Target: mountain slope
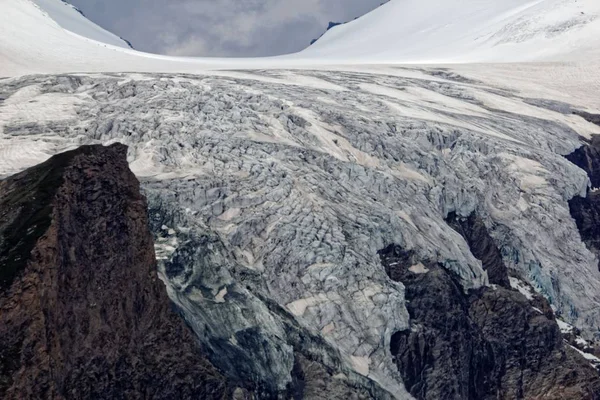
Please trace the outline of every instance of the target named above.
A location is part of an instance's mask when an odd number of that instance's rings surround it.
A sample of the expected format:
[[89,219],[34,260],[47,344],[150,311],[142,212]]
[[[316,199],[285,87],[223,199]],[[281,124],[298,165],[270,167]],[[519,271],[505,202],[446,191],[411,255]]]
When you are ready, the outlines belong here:
[[593,0],[542,0],[524,3],[520,0],[500,1],[496,0],[438,1],[394,0],[356,20],[329,30],[320,40],[302,52],[286,56],[249,59],[196,58],[170,57],[138,52],[124,48],[123,41],[92,24],[71,8],[58,0],[38,0],[44,11],[40,9],[30,0],[0,0],[0,77],[34,73],[131,71],[146,72],[197,72],[208,69],[303,67],[342,64],[405,63],[430,63],[483,61],[496,62],[540,60],[589,60],[591,54],[598,61],[600,22],[600,5]]
[[[4,399],[39,398],[78,399],[86,398],[205,399],[253,398],[266,399],[296,395],[313,391],[322,398],[343,400],[355,396],[364,399],[386,399],[387,394],[359,375],[350,382],[333,377],[340,372],[336,352],[327,353],[329,347],[304,330],[280,309],[279,314],[284,328],[303,339],[289,361],[294,363],[285,373],[291,381],[288,387],[272,387],[255,375],[248,374],[261,360],[247,357],[253,345],[258,356],[272,349],[260,341],[262,334],[251,330],[238,332],[234,339],[243,347],[241,351],[230,344],[214,341],[203,352],[197,338],[171,304],[163,283],[158,276],[152,236],[149,229],[146,199],[140,194],[138,181],[129,169],[126,159],[127,148],[119,143],[105,147],[97,145],[86,146],[51,157],[48,161],[0,181],[0,358],[0,397]],[[277,383],[277,366],[283,360],[276,358],[268,368],[266,379]],[[330,366],[325,365],[300,346],[315,347]],[[195,312],[211,314],[211,305],[196,308]],[[208,359],[225,368],[226,378]],[[230,284],[228,296],[233,296],[236,289]]]
[[584,59],[590,50],[597,49],[600,43],[600,3],[593,0],[505,0],[447,0],[393,0],[357,20],[333,28],[302,54],[309,57],[333,58],[350,62],[409,62],[413,63],[466,62],[505,62],[516,61]]
[[[31,0],[0,0],[0,73],[0,77],[39,73],[53,73],[83,71],[164,71],[197,72],[212,65],[232,65],[232,63],[215,60],[190,59],[186,60],[142,53],[116,45],[99,42],[69,31],[63,27],[76,26],[82,17],[72,9],[67,13],[62,14],[63,18],[59,24],[51,18],[49,13],[43,10]],[[44,0],[44,4],[49,3],[53,8],[66,7],[60,0]],[[104,37],[111,36],[103,30],[100,36]],[[89,28],[93,23],[88,23],[83,26]],[[112,37],[108,42],[115,42]],[[80,30],[81,35],[86,33]],[[99,35],[94,38],[100,39]],[[85,28],[89,31],[99,33]]]
[[53,19],[57,23],[64,29],[77,35],[99,42],[128,49],[132,47],[130,44],[121,38],[95,24],[85,17],[77,8],[66,2],[61,0],[35,0],[35,3]]

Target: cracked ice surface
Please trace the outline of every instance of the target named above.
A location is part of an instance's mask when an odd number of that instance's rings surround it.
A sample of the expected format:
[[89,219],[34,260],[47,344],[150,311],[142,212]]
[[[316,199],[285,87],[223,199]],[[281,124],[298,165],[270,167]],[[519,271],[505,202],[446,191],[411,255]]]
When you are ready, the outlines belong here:
[[221,72],[219,76],[112,74],[25,77],[0,81],[0,136],[0,175],[10,174],[41,161],[48,156],[82,144],[121,142],[129,145],[129,160],[149,199],[160,258],[171,296],[184,310],[198,335],[214,335],[237,347],[236,332],[258,326],[272,347],[272,360],[264,364],[282,387],[290,376],[292,349],[281,339],[287,334],[264,300],[271,299],[340,352],[348,367],[402,397],[401,381],[389,354],[390,335],[409,326],[402,285],[389,281],[376,252],[393,242],[418,253],[420,258],[437,260],[460,277],[465,289],[487,284],[487,276],[463,239],[443,221],[449,211],[468,216],[475,208],[484,218],[508,265],[550,300],[567,321],[583,329],[589,338],[597,332],[600,280],[594,257],[585,247],[569,214],[567,200],[586,191],[588,176],[562,157],[582,144],[576,130],[583,122],[530,104],[516,94],[466,79],[460,81],[399,71],[395,76],[365,74],[356,72],[286,71]]

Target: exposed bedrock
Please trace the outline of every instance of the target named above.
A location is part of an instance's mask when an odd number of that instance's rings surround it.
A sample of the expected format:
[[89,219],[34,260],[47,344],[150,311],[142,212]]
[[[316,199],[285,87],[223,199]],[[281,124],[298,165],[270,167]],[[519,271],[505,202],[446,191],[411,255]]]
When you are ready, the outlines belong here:
[[146,201],[139,191],[139,183],[128,167],[125,146],[116,144],[109,147],[87,146],[55,156],[46,162],[0,182],[0,399],[87,399],[186,398],[225,399],[235,390],[207,359],[201,350],[193,333],[173,309],[162,282],[158,279],[153,241],[148,225]]
[[[149,226],[146,199],[140,194],[138,181],[128,168],[125,145],[116,144],[108,147],[96,145],[57,155],[46,162],[0,182],[0,399],[53,398],[76,399],[93,398],[308,399],[386,399],[392,397],[374,382],[354,372],[324,338],[301,327],[289,312],[261,295],[261,290],[246,277],[246,288],[238,285],[224,266],[234,264],[215,234],[196,235],[197,230],[178,237],[182,242],[161,271],[176,284],[165,287],[158,276],[156,258],[150,226],[175,222],[170,213],[157,207],[150,210],[152,222]],[[179,312],[175,310],[167,295],[170,290]],[[157,246],[159,260],[162,256],[160,242]],[[188,326],[178,312],[187,318]]]
[[583,111],[577,110],[571,112],[576,115],[580,116],[589,122],[593,123],[600,126],[600,114],[595,114]]
[[570,154],[565,157],[587,173],[590,179],[592,187],[595,188],[600,187],[600,135],[594,135],[587,143],[580,147]]
[[[569,206],[571,214],[576,222],[581,238],[584,242],[589,250],[593,253],[600,259],[600,192],[594,191],[589,191],[586,197],[575,197],[569,201]],[[600,260],[598,266],[600,271]]]
[[391,279],[402,282],[406,288],[407,307],[411,318],[410,330],[397,332],[391,338],[390,349],[408,391],[418,399],[528,399],[537,398],[560,399],[596,399],[600,393],[600,381],[596,372],[576,351],[564,346],[561,333],[547,302],[543,310],[537,309],[519,292],[501,286],[485,287],[465,292],[456,276],[437,263],[419,259],[414,253],[393,245],[380,252],[382,262]]
[[508,288],[510,284],[508,276],[508,272],[503,260],[501,253],[488,231],[481,217],[475,212],[471,213],[468,217],[462,217],[453,212],[448,215],[447,220],[448,224],[464,238],[474,256],[482,262],[482,267],[488,273],[489,283],[496,284]]
[[[589,250],[600,260],[600,194],[597,190],[600,186],[600,135],[594,135],[588,142],[570,154],[566,156],[567,159],[585,171],[589,177],[592,188],[588,190],[585,197],[576,196],[569,201],[569,206],[570,212],[577,225],[581,238]],[[591,114],[585,114],[588,120],[593,120],[600,121],[598,117]],[[600,261],[597,266],[600,270]]]

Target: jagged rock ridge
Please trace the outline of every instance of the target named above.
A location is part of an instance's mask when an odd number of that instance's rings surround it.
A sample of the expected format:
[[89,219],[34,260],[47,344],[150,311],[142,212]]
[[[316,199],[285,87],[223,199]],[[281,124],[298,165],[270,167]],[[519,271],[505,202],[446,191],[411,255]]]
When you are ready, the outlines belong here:
[[594,135],[588,142],[565,157],[570,161],[585,171],[589,176],[592,187],[596,188],[600,187],[600,135]]
[[[312,40],[311,39],[310,45],[312,45],[318,41],[323,35],[336,26],[348,23],[349,21],[342,22],[338,22],[330,21],[327,27],[323,33],[318,37]],[[378,7],[379,7],[387,3],[390,0],[387,0],[381,3],[380,3]],[[358,16],[353,19],[355,20],[359,18],[359,16]]]
[[529,300],[518,291],[499,286],[482,288],[465,293],[456,276],[435,262],[420,259],[413,253],[392,245],[380,252],[383,264],[391,279],[402,282],[406,288],[407,307],[411,317],[410,330],[396,332],[391,338],[390,349],[408,390],[416,399],[454,399],[458,400],[509,399],[591,399],[600,396],[600,379],[596,371],[579,356],[576,351],[564,345],[561,333],[548,303],[537,295],[536,303],[542,308],[534,308]]
[[[582,239],[590,251],[600,260],[600,195],[598,188],[600,188],[600,135],[594,135],[585,144],[566,156],[567,159],[580,168],[585,171],[589,178],[591,186],[587,191],[586,196],[576,196],[569,201],[569,207],[571,215],[575,221]],[[583,112],[576,112],[589,121],[600,125],[600,116]],[[599,260],[598,265],[600,271],[600,262]]]
[[[588,249],[596,255],[600,259],[600,192],[589,190],[586,197],[575,197],[569,201],[569,206],[571,214],[577,225],[581,237]],[[600,271],[600,260],[598,266]]]
[[116,144],[109,147],[87,146],[55,156],[46,162],[0,182],[0,397],[7,399],[36,398],[73,399],[94,398],[190,398],[223,399],[234,390],[220,373],[206,360],[192,332],[172,308],[163,284],[158,278],[152,237],[148,228],[146,201],[139,191],[139,183],[127,166],[125,145]]

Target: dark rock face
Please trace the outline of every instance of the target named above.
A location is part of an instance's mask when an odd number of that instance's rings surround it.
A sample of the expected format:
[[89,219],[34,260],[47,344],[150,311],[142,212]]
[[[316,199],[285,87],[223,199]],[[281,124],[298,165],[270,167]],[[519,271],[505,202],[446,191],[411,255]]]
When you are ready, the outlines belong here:
[[549,307],[542,313],[534,309],[526,298],[516,291],[497,286],[464,293],[458,279],[438,264],[425,261],[417,269],[418,261],[413,253],[404,251],[395,245],[380,251],[382,262],[391,279],[402,282],[406,288],[407,307],[411,318],[411,331],[396,332],[391,338],[391,351],[408,391],[418,399],[529,399],[536,398],[559,399],[595,399],[600,395],[600,380],[595,370],[573,350],[563,345],[562,336]]
[[[569,201],[570,214],[576,223],[582,239],[590,251],[592,251],[600,260],[600,193],[588,190],[586,198],[576,197]],[[592,187],[596,188],[600,187],[600,136],[595,135],[588,143],[566,156],[567,159],[582,169],[588,174]],[[576,113],[590,121],[600,125],[600,116],[578,112]],[[600,270],[600,261],[598,266]]]
[[[575,221],[583,241],[590,250],[600,258],[600,192],[593,192],[589,191],[586,198],[576,197],[569,201],[569,205],[571,216]],[[600,268],[600,261],[598,267]]]
[[567,159],[588,173],[593,188],[600,187],[600,136],[597,135],[592,137],[589,143],[579,148],[572,153],[566,156]]
[[[46,162],[0,182],[0,398],[12,399],[33,398],[81,399],[86,398],[191,398],[214,399],[230,398],[233,392],[221,374],[208,362],[198,346],[195,337],[182,320],[172,309],[163,284],[158,278],[152,237],[149,231],[145,198],[140,194],[138,181],[128,168],[125,145],[113,145],[109,147],[88,146],[53,157]],[[236,397],[243,398],[246,392],[237,388]]]
[[468,217],[461,217],[456,215],[456,213],[450,213],[447,218],[447,223],[463,237],[469,246],[473,255],[482,262],[483,269],[487,271],[490,283],[499,285],[508,288],[510,287],[507,269],[503,262],[501,253],[489,233],[482,219],[474,212]]
[[589,122],[594,123],[592,124],[600,125],[600,115],[598,114],[594,114],[583,111],[575,110],[577,111],[573,111],[573,114],[581,116],[583,118]]
[[[325,33],[334,27],[342,24],[344,24],[340,22],[336,22],[330,21],[325,31]],[[318,38],[311,40],[310,45],[312,45],[320,39],[324,34],[324,33]]]
[[393,335],[391,341],[391,350],[408,391],[418,399],[461,399],[480,398],[484,379],[476,374],[493,366],[493,354],[483,337],[469,317],[469,303],[458,280],[436,264],[427,265],[428,272],[421,274],[411,273],[408,268],[417,263],[413,254],[404,252],[397,248],[388,248],[382,254],[384,265],[394,264],[393,272],[390,276],[393,280],[402,281],[406,288],[407,307],[411,318],[411,331],[402,331]]
[[[319,37],[312,40],[311,39],[310,45],[312,45],[318,41],[324,34],[333,28],[337,26],[345,24],[351,21],[340,22],[336,22],[330,21],[324,33],[322,33]],[[387,3],[390,0],[386,0],[381,3],[380,3],[378,7],[379,7]],[[359,16],[354,18],[354,20],[355,20],[361,17]]]

